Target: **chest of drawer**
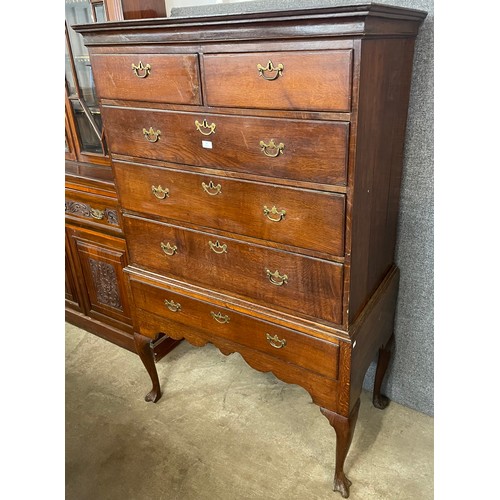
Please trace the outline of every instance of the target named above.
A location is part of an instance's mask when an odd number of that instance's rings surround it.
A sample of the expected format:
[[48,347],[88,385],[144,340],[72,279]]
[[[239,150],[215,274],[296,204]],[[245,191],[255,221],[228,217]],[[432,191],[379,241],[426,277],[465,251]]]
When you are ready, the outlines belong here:
[[136,217],[124,216],[124,229],[127,239],[130,260],[132,265],[163,275],[225,292],[233,293],[245,299],[250,299],[269,307],[276,306],[307,317],[316,317],[336,324],[341,323],[343,266],[340,264],[281,251],[258,245],[254,245],[204,232],[191,230],[169,224],[159,223]]
[[93,55],[92,60],[93,73],[97,90],[100,98],[118,99],[196,105],[201,104],[198,62],[198,56],[194,54],[115,54],[111,55]]
[[336,379],[338,374],[338,345],[287,328],[279,327],[268,322],[255,319],[241,313],[187,297],[170,289],[145,284],[139,281],[131,280],[131,286],[135,304],[139,308],[164,318],[167,335],[172,328],[187,327],[203,333],[208,340],[214,336],[226,339],[300,366],[325,376]]
[[344,252],[344,224],[345,196],[341,194],[321,192],[232,179],[222,177],[140,165],[115,161],[115,173],[122,207],[127,210],[160,216],[201,226],[214,228],[302,248],[315,250],[337,256],[342,256]]
[[249,53],[205,55],[203,59],[207,105],[212,106],[272,109],[291,109],[337,111],[349,111],[351,106],[351,82],[352,50],[329,50],[323,51],[257,52]]
[[109,107],[103,106],[102,111],[106,126],[106,134],[112,153],[125,155],[250,173],[276,178],[282,178],[321,183],[346,184],[347,147],[349,123],[306,120],[296,120],[188,113],[146,109]]

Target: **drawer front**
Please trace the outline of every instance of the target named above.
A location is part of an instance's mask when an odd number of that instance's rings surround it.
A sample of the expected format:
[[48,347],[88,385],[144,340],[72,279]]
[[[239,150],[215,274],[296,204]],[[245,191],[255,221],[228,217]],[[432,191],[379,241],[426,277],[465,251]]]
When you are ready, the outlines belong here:
[[351,106],[351,86],[352,50],[331,50],[330,51],[270,52],[207,55],[203,56],[206,99],[209,106],[278,109],[294,109],[348,112]]
[[65,215],[71,217],[75,217],[90,222],[96,223],[113,228],[120,229],[118,204],[116,199],[111,199],[100,196],[83,193],[71,190],[66,190],[65,195]]
[[[145,284],[131,279],[131,286],[135,305],[139,308],[163,317],[170,323],[180,324],[204,333],[209,340],[213,336],[220,337],[257,350],[313,371],[325,376],[336,379],[338,375],[338,345],[289,329],[277,326],[265,321],[254,319],[241,313],[187,297],[171,290]],[[168,335],[168,330],[164,332]]]
[[225,238],[205,232],[195,231],[171,225],[133,217],[123,216],[124,226],[131,264],[159,274],[224,292],[232,293],[270,307],[276,306],[297,314],[323,319],[340,325],[342,319],[341,308],[343,265],[277,250],[257,245],[253,245],[229,238]]
[[344,195],[235,180],[217,176],[192,173],[168,169],[143,166],[115,161],[115,174],[122,207],[128,210],[153,214],[202,226],[222,229],[232,232],[307,249],[312,249],[342,257],[344,251],[344,218],[345,202]]
[[100,98],[119,99],[195,105],[201,104],[198,62],[198,56],[194,54],[160,54],[156,55],[140,54],[121,54],[117,55],[94,55],[91,60],[97,91]]
[[340,122],[307,121],[220,115],[209,115],[145,109],[109,107],[103,106],[102,110],[108,142],[112,153],[229,170],[279,178],[346,185],[348,124]]

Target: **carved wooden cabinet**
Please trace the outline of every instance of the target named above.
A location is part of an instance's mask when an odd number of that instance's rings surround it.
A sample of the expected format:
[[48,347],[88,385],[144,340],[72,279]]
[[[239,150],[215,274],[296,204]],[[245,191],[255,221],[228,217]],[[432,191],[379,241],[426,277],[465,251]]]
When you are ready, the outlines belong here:
[[[131,351],[136,352],[131,315],[131,296],[128,282],[122,272],[127,263],[126,244],[123,232],[110,158],[102,127],[101,115],[96,96],[90,59],[81,37],[70,28],[77,21],[83,22],[104,21],[108,13],[117,14],[107,2],[66,0],[66,69],[65,106],[66,160],[65,164],[66,300],[66,320]],[[153,355],[157,361],[178,342],[162,336],[153,345]]]
[[162,393],[147,345],[160,333],[201,346],[210,341],[224,353],[239,352],[250,366],[304,387],[338,433],[334,488],[347,498],[350,484],[342,470],[357,418],[363,379],[370,362],[379,354],[373,401],[381,409],[389,402],[379,391],[389,361],[399,273],[393,264],[404,139],[415,38],[425,12],[372,4],[305,10],[211,17],[179,18],[76,26],[89,49],[118,191],[129,262],[125,269],[133,295],[134,340],[154,383],[146,399],[156,401]]

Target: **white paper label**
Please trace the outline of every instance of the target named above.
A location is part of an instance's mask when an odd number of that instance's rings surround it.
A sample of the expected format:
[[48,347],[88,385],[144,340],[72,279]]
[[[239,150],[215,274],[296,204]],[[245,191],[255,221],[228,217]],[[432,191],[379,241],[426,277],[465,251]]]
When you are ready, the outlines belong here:
[[210,141],[202,140],[202,147],[208,149],[212,149],[212,142]]

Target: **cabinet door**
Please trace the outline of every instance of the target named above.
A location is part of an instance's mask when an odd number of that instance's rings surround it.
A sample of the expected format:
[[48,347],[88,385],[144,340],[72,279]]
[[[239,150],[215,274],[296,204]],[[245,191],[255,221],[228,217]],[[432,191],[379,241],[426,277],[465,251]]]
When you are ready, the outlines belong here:
[[102,234],[91,230],[69,226],[67,230],[75,263],[75,269],[79,276],[78,282],[84,285],[82,292],[85,314],[94,319],[128,332],[132,332],[130,306],[130,291],[122,269],[127,265],[125,241],[120,238]]

